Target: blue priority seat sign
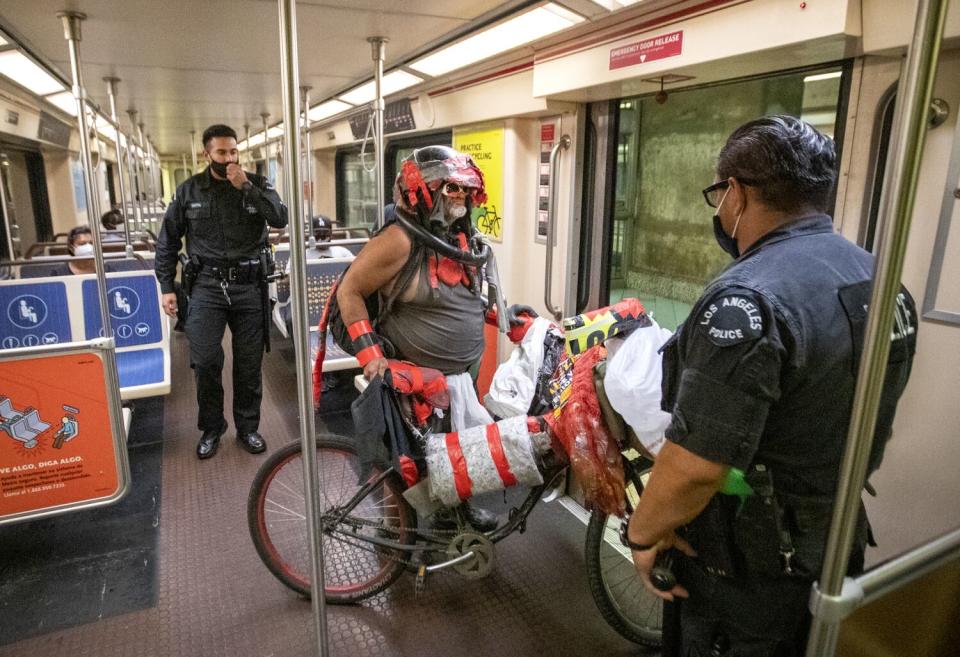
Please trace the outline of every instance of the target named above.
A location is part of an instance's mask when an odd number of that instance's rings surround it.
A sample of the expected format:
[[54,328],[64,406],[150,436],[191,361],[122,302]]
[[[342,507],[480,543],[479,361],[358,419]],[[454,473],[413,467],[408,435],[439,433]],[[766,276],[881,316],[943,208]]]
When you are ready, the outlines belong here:
[[0,287],[0,348],[5,349],[54,344],[71,341],[71,334],[65,285],[58,282],[50,283],[30,283]]
[[[157,297],[155,277],[151,276],[138,276],[112,277],[107,279],[107,303],[111,323],[116,339],[118,348],[152,343],[158,340],[162,327],[157,303],[146,303],[146,301]],[[86,280],[82,285],[84,317],[86,339],[92,339],[102,335],[96,280]]]

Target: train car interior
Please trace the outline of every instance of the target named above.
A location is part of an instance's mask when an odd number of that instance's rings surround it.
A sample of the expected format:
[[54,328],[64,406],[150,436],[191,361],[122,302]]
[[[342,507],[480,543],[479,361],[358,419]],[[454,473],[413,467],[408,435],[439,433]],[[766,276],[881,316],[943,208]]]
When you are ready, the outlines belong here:
[[[875,299],[895,299],[901,283],[916,301],[916,352],[880,467],[867,480],[843,463],[827,554],[846,555],[860,503],[867,509],[871,542],[862,576],[824,571],[811,598],[813,621],[806,656],[935,657],[960,654],[960,331],[960,0],[300,0],[2,0],[0,15],[0,655],[321,656],[660,655],[671,628],[662,600],[644,587],[622,535],[649,479],[652,454],[604,376],[628,333],[653,322],[663,339],[683,332],[706,286],[729,267],[704,204],[724,141],[739,125],[771,114],[796,116],[834,141],[839,166],[828,207],[834,231],[876,257]],[[370,466],[364,354],[340,346],[338,284],[363,267],[381,237],[408,224],[412,163],[435,146],[467,154],[482,172],[486,198],[466,202],[474,246],[493,254],[477,266],[455,264],[455,279],[497,308],[469,374],[488,428],[452,429],[439,405],[418,414],[432,382],[395,364],[390,383],[403,400],[391,407],[425,448],[430,487],[412,484],[400,467]],[[180,209],[191,185],[213,181],[204,130],[218,123],[236,130],[237,164],[284,203],[290,224],[262,230],[265,312],[260,431],[267,453],[247,454],[233,418],[215,457],[197,459],[197,390],[202,375],[184,328],[200,304],[168,317],[162,271],[176,222],[209,218],[199,206]],[[618,469],[625,508],[609,512],[574,466],[556,460],[556,425],[581,352],[602,342],[605,362],[591,370],[598,416]],[[887,352],[865,349],[859,372],[878,372],[876,385],[860,379],[851,428],[871,439]],[[535,351],[508,337],[507,306],[523,304],[543,319]],[[235,403],[231,385],[244,375],[233,323],[222,356],[226,409]],[[452,526],[439,519],[469,497],[472,506],[498,516],[497,529],[482,532],[455,512]],[[465,472],[471,435],[488,448],[495,486]],[[508,418],[504,386],[522,373],[525,404]],[[660,413],[661,356],[656,348],[634,371],[655,371],[655,410]],[[523,435],[530,468],[512,462],[510,430]],[[422,276],[444,277],[443,265],[425,256]],[[537,368],[552,354],[558,372],[540,381]],[[428,434],[410,424],[410,416],[447,427]],[[442,444],[450,459],[431,460],[430,446]]]

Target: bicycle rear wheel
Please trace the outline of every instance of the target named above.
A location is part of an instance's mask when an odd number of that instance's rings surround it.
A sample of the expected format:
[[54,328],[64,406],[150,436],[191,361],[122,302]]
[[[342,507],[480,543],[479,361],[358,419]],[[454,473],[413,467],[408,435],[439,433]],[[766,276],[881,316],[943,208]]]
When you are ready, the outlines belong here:
[[[605,620],[621,635],[632,642],[652,647],[659,647],[662,642],[662,624],[663,608],[661,599],[647,591],[635,570],[630,550],[620,542],[618,533],[621,518],[594,511],[588,523],[585,548],[587,574],[593,598]],[[623,457],[627,484],[627,505],[630,512],[634,509],[643,488],[639,463]]]
[[[415,514],[402,496],[400,480],[393,472],[363,496],[349,514],[343,515],[341,509],[358,494],[362,487],[358,482],[359,460],[351,440],[341,436],[325,435],[317,438],[317,457],[320,476],[320,512],[322,528],[325,599],[331,603],[354,603],[379,593],[397,579],[404,569],[405,552],[373,544],[366,539],[371,538],[403,544],[413,543],[415,539]],[[259,555],[269,570],[288,587],[307,597],[311,595],[309,542],[304,491],[302,450],[300,442],[287,445],[269,457],[257,473],[248,498],[248,521],[252,539]],[[368,481],[375,479],[382,471],[375,468]]]

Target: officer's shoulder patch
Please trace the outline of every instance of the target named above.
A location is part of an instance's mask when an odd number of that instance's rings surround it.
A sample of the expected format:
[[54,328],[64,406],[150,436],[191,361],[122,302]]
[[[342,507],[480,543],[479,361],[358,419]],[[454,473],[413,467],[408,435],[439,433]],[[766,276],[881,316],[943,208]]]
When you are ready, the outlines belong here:
[[697,321],[697,325],[712,343],[721,347],[726,347],[757,339],[764,333],[764,322],[761,310],[754,298],[742,293],[727,293],[718,295],[700,311]]

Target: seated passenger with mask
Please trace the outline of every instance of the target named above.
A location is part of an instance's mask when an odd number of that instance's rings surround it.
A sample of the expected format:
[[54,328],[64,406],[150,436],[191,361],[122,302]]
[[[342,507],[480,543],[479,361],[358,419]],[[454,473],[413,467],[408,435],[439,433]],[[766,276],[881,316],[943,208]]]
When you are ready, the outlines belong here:
[[81,225],[69,230],[67,244],[73,258],[70,262],[61,263],[51,270],[50,275],[55,276],[95,273],[94,248],[91,230],[87,225]]
[[353,257],[353,253],[343,246],[331,244],[332,232],[332,220],[322,215],[317,215],[311,220],[313,233],[312,238],[306,253],[306,259],[311,260],[327,258],[348,258]]

